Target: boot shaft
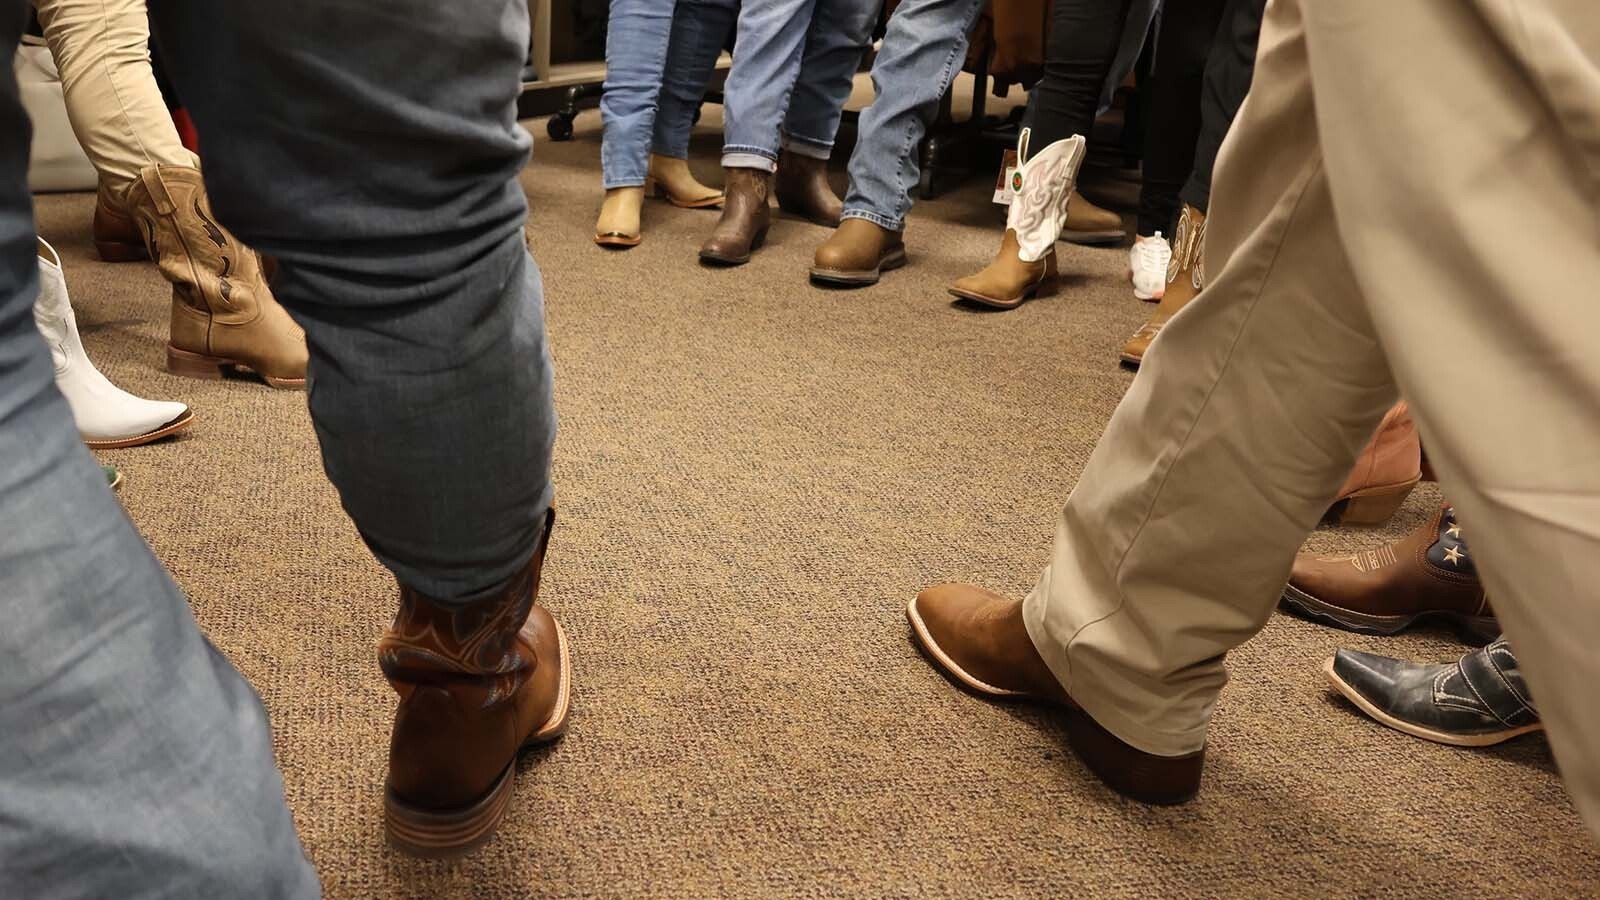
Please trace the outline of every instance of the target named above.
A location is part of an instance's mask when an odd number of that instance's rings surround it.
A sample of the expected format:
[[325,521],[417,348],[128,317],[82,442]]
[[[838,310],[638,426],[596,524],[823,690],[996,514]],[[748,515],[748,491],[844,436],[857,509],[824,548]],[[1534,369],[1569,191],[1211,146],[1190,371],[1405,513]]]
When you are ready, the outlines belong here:
[[128,193],[128,205],[143,235],[149,254],[174,288],[174,300],[204,315],[208,322],[232,326],[251,324],[261,315],[262,295],[268,294],[255,254],[220,226],[210,208],[200,171],[176,166],[153,166],[145,168]]
[[1064,227],[1068,204],[1085,151],[1084,137],[1076,135],[1057,141],[1029,156],[1030,129],[1024,128],[1018,138],[1018,167],[1012,174],[1008,187],[1012,194],[1007,216],[1007,228],[1016,233],[1019,258],[1025,262],[1038,262],[1053,248]]

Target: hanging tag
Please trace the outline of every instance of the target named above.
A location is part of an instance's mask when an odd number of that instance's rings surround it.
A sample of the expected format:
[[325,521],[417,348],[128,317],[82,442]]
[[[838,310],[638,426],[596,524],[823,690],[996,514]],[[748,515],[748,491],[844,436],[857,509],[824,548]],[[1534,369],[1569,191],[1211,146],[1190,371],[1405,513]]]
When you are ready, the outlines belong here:
[[1014,193],[1014,189],[1011,183],[1017,169],[1017,155],[1015,149],[1007,149],[1004,153],[1000,170],[998,174],[993,197],[993,202],[1000,205],[1009,206]]

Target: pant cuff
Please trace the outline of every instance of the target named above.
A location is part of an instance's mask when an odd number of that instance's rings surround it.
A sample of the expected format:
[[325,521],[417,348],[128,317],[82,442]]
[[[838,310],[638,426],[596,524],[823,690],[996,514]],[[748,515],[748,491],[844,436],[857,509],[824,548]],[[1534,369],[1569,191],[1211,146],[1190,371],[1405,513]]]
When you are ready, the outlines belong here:
[[831,159],[833,146],[833,142],[823,142],[795,135],[785,134],[782,141],[783,148],[793,154],[826,161]]
[[1066,649],[1046,632],[1043,623],[1045,607],[1049,600],[1035,591],[1024,600],[1023,617],[1031,642],[1071,699],[1098,724],[1124,743],[1144,752],[1160,756],[1174,757],[1196,752],[1204,747],[1208,723],[1192,728],[1175,731],[1158,730],[1135,721],[1125,713],[1116,700],[1096,691],[1092,683],[1096,679],[1084,678],[1083,666],[1075,673]]
[[904,225],[903,220],[896,220],[865,210],[846,208],[842,214],[841,219],[862,219],[873,223],[885,229],[896,232],[903,231]]

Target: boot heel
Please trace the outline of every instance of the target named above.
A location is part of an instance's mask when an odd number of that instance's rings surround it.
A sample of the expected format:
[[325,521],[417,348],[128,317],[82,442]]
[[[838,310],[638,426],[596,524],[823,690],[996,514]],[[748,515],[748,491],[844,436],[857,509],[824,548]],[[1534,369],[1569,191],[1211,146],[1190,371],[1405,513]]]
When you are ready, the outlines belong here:
[[420,809],[405,803],[390,790],[385,791],[385,830],[390,842],[399,849],[414,856],[429,858],[446,858],[462,855],[483,844],[490,838],[507,811],[513,793],[516,763],[514,759],[487,795],[476,803],[463,809],[441,812]]
[[1334,504],[1327,516],[1340,525],[1357,525],[1374,526],[1384,524],[1398,511],[1420,479],[1412,479],[1407,483],[1370,489],[1359,492]]
[[148,253],[143,243],[95,240],[94,245],[101,260],[108,263],[118,263],[139,261],[148,258]]
[[224,376],[223,371],[231,365],[227,360],[182,350],[167,344],[167,370],[173,374],[185,377],[209,380],[221,380]]

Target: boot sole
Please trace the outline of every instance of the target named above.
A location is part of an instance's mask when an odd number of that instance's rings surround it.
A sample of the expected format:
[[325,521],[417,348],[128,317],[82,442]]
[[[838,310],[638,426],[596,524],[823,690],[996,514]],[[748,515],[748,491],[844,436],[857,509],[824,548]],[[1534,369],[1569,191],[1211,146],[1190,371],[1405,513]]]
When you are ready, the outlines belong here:
[[[1125,745],[1080,708],[1026,692],[1015,691],[994,686],[968,673],[943,651],[932,637],[917,609],[914,597],[908,605],[907,612],[918,645],[935,663],[939,670],[958,684],[986,698],[1043,703],[1061,709],[1065,714],[1068,743],[1081,763],[1107,786],[1121,795],[1142,803],[1165,806],[1186,803],[1198,793],[1204,751],[1174,759],[1194,765],[1193,781],[1174,790],[1151,789],[1142,783],[1149,775],[1142,766],[1149,764],[1147,760],[1130,759]],[[1115,759],[1122,767],[1107,763]]]
[[230,372],[244,373],[255,376],[273,388],[288,390],[305,390],[306,378],[293,379],[267,375],[254,369],[246,363],[229,358],[209,356],[179,349],[168,343],[167,348],[167,371],[176,375],[204,380],[222,380]]
[[620,233],[614,232],[594,235],[594,243],[601,247],[609,249],[627,249],[638,246],[642,241],[642,235],[627,235]]
[[1463,747],[1485,747],[1499,744],[1527,734],[1544,731],[1544,725],[1539,722],[1491,733],[1464,735],[1438,731],[1400,719],[1380,709],[1338,675],[1334,667],[1334,662],[1331,658],[1323,665],[1323,672],[1334,689],[1368,716],[1381,724],[1412,736],[1447,745]]
[[722,267],[729,267],[743,265],[749,262],[754,252],[763,246],[767,236],[768,228],[762,227],[753,237],[748,251],[740,255],[728,255],[702,249],[699,253],[699,259],[704,263]]
[[1028,300],[1051,293],[1056,285],[1047,278],[1026,287],[1019,296],[1013,299],[996,298],[954,287],[948,289],[949,294],[958,299],[971,302],[991,308],[1005,310],[1015,309]]
[[1432,611],[1403,615],[1385,616],[1361,613],[1341,608],[1325,602],[1291,585],[1286,585],[1280,600],[1280,607],[1309,620],[1355,633],[1378,636],[1392,636],[1426,620],[1446,622],[1471,643],[1481,646],[1494,640],[1500,633],[1497,618],[1490,616],[1475,616],[1449,611]]
[[182,415],[150,432],[127,438],[104,440],[83,440],[84,444],[91,449],[118,449],[144,445],[181,432],[193,424],[195,417],[192,410],[186,410]]
[[876,284],[880,279],[882,273],[903,267],[908,262],[904,249],[900,248],[885,255],[875,269],[855,270],[844,270],[819,267],[812,267],[809,271],[811,281],[815,283],[844,287],[861,287]]
[[[514,757],[485,796],[467,807],[443,812],[421,809],[407,804],[386,787],[385,796],[385,829],[389,842],[398,849],[413,856],[429,858],[447,858],[465,854],[486,842],[493,834],[508,809],[514,790],[517,761]],[[519,751],[556,741],[566,733],[570,711],[571,657],[565,631],[556,623],[561,667],[556,706],[547,722],[523,743]]]

